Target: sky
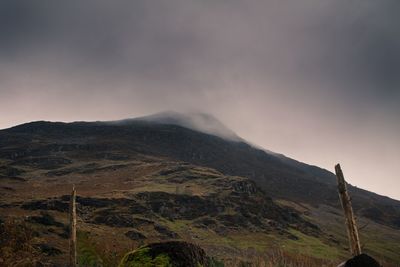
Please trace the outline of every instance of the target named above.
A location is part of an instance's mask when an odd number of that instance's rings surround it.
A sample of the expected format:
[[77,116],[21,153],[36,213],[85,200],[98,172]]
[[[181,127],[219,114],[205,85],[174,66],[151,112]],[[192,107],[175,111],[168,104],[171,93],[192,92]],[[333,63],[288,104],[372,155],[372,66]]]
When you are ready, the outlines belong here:
[[225,0],[172,0],[164,1],[142,0],[131,1],[115,0],[58,1],[54,0],[33,1],[3,0],[0,4],[0,129],[35,120],[67,121],[123,119],[146,115],[166,110],[207,112],[214,115],[244,139],[272,151],[333,171],[336,163],[340,162],[346,178],[351,184],[400,200],[400,180],[398,168],[400,163],[400,22],[400,1],[396,0]]

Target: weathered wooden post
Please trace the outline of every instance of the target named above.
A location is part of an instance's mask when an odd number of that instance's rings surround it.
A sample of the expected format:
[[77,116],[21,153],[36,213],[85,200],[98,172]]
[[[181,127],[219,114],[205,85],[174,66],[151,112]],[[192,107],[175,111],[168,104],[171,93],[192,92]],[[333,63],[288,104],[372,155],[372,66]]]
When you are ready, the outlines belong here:
[[70,238],[69,242],[70,250],[70,267],[76,267],[77,265],[77,261],[76,240],[76,191],[74,185],[73,187],[70,200]]
[[353,256],[361,255],[361,249],[358,231],[352,207],[350,198],[347,191],[347,187],[345,181],[342,170],[341,169],[340,164],[336,164],[335,168],[338,184],[338,189],[339,195],[344,213],[345,218],[347,227],[347,231],[350,245],[350,249]]

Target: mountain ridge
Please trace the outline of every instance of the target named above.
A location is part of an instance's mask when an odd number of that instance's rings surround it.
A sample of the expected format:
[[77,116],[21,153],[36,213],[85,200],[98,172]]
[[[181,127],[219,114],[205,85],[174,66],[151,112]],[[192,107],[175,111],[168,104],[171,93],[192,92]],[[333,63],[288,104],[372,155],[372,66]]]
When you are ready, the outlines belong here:
[[[174,125],[216,136],[230,141],[241,142],[248,144],[258,150],[261,150],[270,155],[276,156],[290,165],[302,169],[314,170],[317,173],[316,176],[321,175],[328,178],[325,182],[332,184],[336,184],[336,177],[334,173],[326,169],[313,164],[310,164],[293,159],[283,154],[272,151],[251,143],[240,137],[233,131],[225,126],[225,125],[212,115],[200,112],[194,113],[194,112],[186,114],[170,110],[157,113],[150,115],[132,118],[108,121],[84,121],[62,122],[44,121],[46,120],[34,121],[14,126],[3,130],[24,127],[29,127],[30,125],[47,124],[60,124],[64,125],[73,124],[79,125],[88,124],[94,124],[101,125],[105,124],[114,125],[120,125],[120,126],[143,122],[144,123],[157,123],[167,125]],[[220,127],[220,131],[214,131],[211,129],[203,129],[198,125],[194,125],[193,121],[199,118],[207,118],[206,122],[212,122],[214,128]],[[400,201],[386,196],[384,196],[397,201]],[[218,134],[220,133],[226,133],[224,134]]]
[[[128,125],[132,123],[144,122],[145,123],[157,123],[167,125],[174,125],[216,136],[230,141],[241,142],[248,144],[258,150],[262,150],[267,154],[271,154],[289,163],[294,166],[302,165],[306,165],[307,168],[316,169],[320,172],[324,172],[326,176],[329,172],[330,177],[335,177],[333,173],[325,169],[315,165],[298,161],[280,153],[274,152],[259,146],[251,143],[240,137],[230,129],[228,128],[212,115],[205,113],[190,113],[186,116],[181,113],[173,111],[165,111],[146,116],[118,120],[106,121],[75,121],[71,122],[51,121],[42,120],[29,122],[25,123],[1,130],[0,131],[16,129],[28,127],[35,125],[45,125],[56,124],[65,125],[72,124],[77,125],[88,124],[95,124],[100,125],[104,124],[115,125]],[[202,130],[199,126],[190,125],[190,122],[184,122],[190,118],[195,121],[195,117],[207,117],[209,121],[214,121],[215,124],[222,128],[221,132],[226,132],[227,134],[218,135],[218,132],[210,130]]]
[[[316,166],[306,164],[276,153],[268,153],[253,146],[246,142],[227,139],[214,135],[205,133],[175,124],[157,123],[139,118],[135,119],[121,120],[116,122],[74,122],[70,123],[41,121],[24,124],[7,129],[0,132],[18,132],[47,135],[52,134],[62,136],[68,133],[69,139],[78,133],[94,136],[104,134],[116,143],[120,142],[114,135],[124,138],[131,143],[131,149],[135,149],[134,144],[138,144],[139,148],[147,145],[144,149],[155,153],[200,165],[214,168],[230,175],[236,175],[248,177],[254,180],[273,197],[285,198],[285,194],[289,192],[293,199],[310,202],[317,200],[322,203],[333,203],[338,206],[336,187],[336,180],[334,174]],[[364,199],[371,197],[385,198],[386,205],[400,206],[399,201],[365,190],[350,186],[349,190],[355,193],[355,206],[360,208],[364,205],[358,203],[357,198],[361,191],[370,196],[366,197],[361,193]],[[299,181],[303,182],[303,187],[289,189],[288,185]],[[179,146],[179,153],[175,153],[175,146]],[[112,142],[105,142],[108,146],[113,147]],[[307,193],[308,188],[317,188]],[[133,140],[126,139],[129,134]],[[82,141],[84,136],[78,134]],[[308,199],[307,194],[313,195]],[[218,146],[217,150],[212,146]]]
[[[275,153],[269,153],[246,142],[231,140],[177,125],[143,120],[129,120],[128,123],[90,122],[74,122],[70,123],[41,121],[24,124],[0,131],[0,218],[22,214],[58,249],[65,232],[58,228],[49,234],[46,227],[41,228],[37,225],[53,216],[50,222],[58,227],[66,220],[68,205],[68,194],[73,183],[78,189],[78,209],[82,229],[98,242],[114,243],[122,251],[132,242],[151,242],[177,238],[197,242],[215,257],[230,258],[252,246],[266,249],[270,246],[283,245],[292,250],[307,248],[304,252],[324,259],[343,258],[347,244],[345,229],[334,175],[326,170],[291,159]],[[361,223],[369,225],[363,237],[367,241],[365,250],[395,262],[400,258],[393,250],[400,242],[400,202],[348,185],[355,211]],[[118,240],[104,235],[104,231],[114,231]]]

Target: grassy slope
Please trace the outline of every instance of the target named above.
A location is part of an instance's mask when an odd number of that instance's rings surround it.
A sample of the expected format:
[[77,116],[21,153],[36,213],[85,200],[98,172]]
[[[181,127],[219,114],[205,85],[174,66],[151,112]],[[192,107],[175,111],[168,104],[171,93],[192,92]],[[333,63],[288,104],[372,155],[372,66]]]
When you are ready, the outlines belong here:
[[[181,181],[171,182],[169,171],[180,164],[166,160],[150,158],[137,158],[139,159],[118,161],[118,166],[127,165],[121,168],[111,168],[116,162],[108,160],[97,160],[95,169],[89,162],[83,162],[67,167],[78,169],[68,175],[54,177],[46,175],[44,171],[32,170],[23,175],[28,181],[24,182],[14,181],[7,181],[3,183],[16,189],[1,195],[1,203],[8,203],[31,199],[39,199],[68,194],[72,183],[76,184],[79,195],[95,197],[125,197],[133,193],[149,191],[162,191],[172,193],[199,195],[212,194],[219,180],[223,181],[226,177],[217,171],[207,168],[193,166],[180,172],[181,177],[196,177],[202,179],[186,179]],[[337,263],[348,255],[346,251],[347,244],[342,217],[340,211],[326,206],[314,207],[296,204],[286,201],[280,201],[280,205],[289,206],[296,209],[322,228],[325,234],[318,237],[308,235],[293,229],[288,229],[297,239],[289,239],[275,231],[271,231],[266,233],[254,232],[243,229],[236,231],[230,231],[223,235],[217,233],[213,230],[196,227],[191,220],[167,220],[163,218],[158,218],[158,223],[168,227],[184,239],[201,245],[212,255],[223,259],[236,258],[246,259],[250,252],[259,255],[278,249],[294,254],[303,254],[322,259],[331,260]],[[81,219],[79,223],[79,228],[82,233],[89,233],[81,236],[82,242],[92,249],[87,240],[96,244],[96,250],[104,251],[99,254],[109,255],[102,261],[116,262],[127,251],[142,244],[129,239],[123,234],[133,228],[118,228],[88,223]],[[369,225],[360,233],[366,251],[376,257],[391,262],[400,262],[400,232],[362,218],[360,225],[368,221]],[[65,260],[68,244],[67,240],[61,238],[53,232],[62,231],[54,227],[49,227],[41,225],[34,225],[47,241],[64,252],[62,256],[55,256],[53,260],[58,263]],[[11,207],[2,207],[0,211],[1,216],[10,215],[21,216],[38,214],[38,211],[29,211]],[[147,236],[143,243],[159,241],[160,237],[151,230],[143,228],[138,230],[145,232]],[[67,214],[53,211],[50,213],[60,222],[67,223]],[[329,233],[333,236],[335,241],[329,240]],[[160,171],[167,171],[166,174],[160,175]],[[239,177],[230,179],[244,179]]]
[[[363,217],[358,217],[357,221],[360,228],[360,238],[363,251],[373,256],[382,262],[393,263],[400,263],[400,231],[389,227],[381,225]],[[320,205],[317,207],[304,204],[300,206],[298,203],[289,202],[285,200],[280,200],[281,205],[289,206],[298,210],[306,214],[309,220],[318,224],[325,233],[332,237],[337,244],[333,250],[338,257],[348,256],[348,242],[344,219],[342,215],[342,211],[325,205]],[[308,249],[310,246],[306,245],[307,246],[296,246],[299,250]],[[316,250],[312,254],[317,255],[319,254]],[[329,248],[329,253],[332,253],[332,248]]]

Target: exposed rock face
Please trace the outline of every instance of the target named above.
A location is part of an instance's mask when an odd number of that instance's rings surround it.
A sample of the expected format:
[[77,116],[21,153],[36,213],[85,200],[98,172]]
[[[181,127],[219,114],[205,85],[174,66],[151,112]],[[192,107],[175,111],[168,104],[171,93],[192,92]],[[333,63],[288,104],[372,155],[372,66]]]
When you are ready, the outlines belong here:
[[127,232],[126,231],[125,236],[126,236],[131,239],[134,240],[142,240],[146,238],[146,236],[139,232],[134,230],[132,230]]
[[177,234],[174,232],[163,226],[159,225],[156,225],[155,224],[154,229],[164,237],[167,239],[175,239],[179,238],[178,234]]
[[25,203],[21,205],[22,208],[28,210],[53,210],[63,212],[67,212],[69,208],[69,203],[65,201],[62,201],[58,199],[48,199],[46,200],[36,200],[28,202]]
[[0,169],[0,175],[6,177],[15,177],[25,172],[21,169],[16,168],[9,166],[1,166]]
[[[182,194],[176,194],[158,191],[152,192],[141,192],[129,195],[129,198],[103,198],[77,197],[77,207],[79,216],[86,222],[90,223],[107,225],[113,227],[129,227],[136,228],[147,225],[153,225],[161,217],[170,221],[179,220],[197,220],[196,225],[202,228],[209,228],[219,233],[229,229],[233,230],[248,229],[255,232],[259,231],[263,232],[275,229],[285,229],[290,225],[294,228],[306,233],[314,235],[320,233],[320,229],[315,225],[305,220],[292,210],[278,206],[248,179],[238,180],[227,178],[225,179],[212,179],[207,182],[213,185],[216,192],[202,196]],[[57,198],[51,198],[22,203],[21,208],[28,210],[51,210],[66,212],[69,207],[69,197],[65,195]],[[155,228],[156,231],[165,237],[178,238],[177,234],[166,229]]]
[[248,181],[238,181],[234,183],[232,183],[233,193],[237,194],[238,195],[242,194],[246,194],[249,196],[257,193],[258,190],[256,186],[252,183]]
[[[207,267],[211,266],[212,260],[208,257],[203,249],[196,245],[190,243],[177,241],[169,241],[171,242],[154,243],[140,248],[125,255],[118,267],[139,266],[139,264],[146,266],[161,266],[188,267],[196,267],[200,266]],[[149,264],[151,265],[144,265]]]
[[28,220],[32,222],[48,226],[64,227],[64,224],[55,220],[53,216],[46,212],[41,212],[40,216],[30,216]]

